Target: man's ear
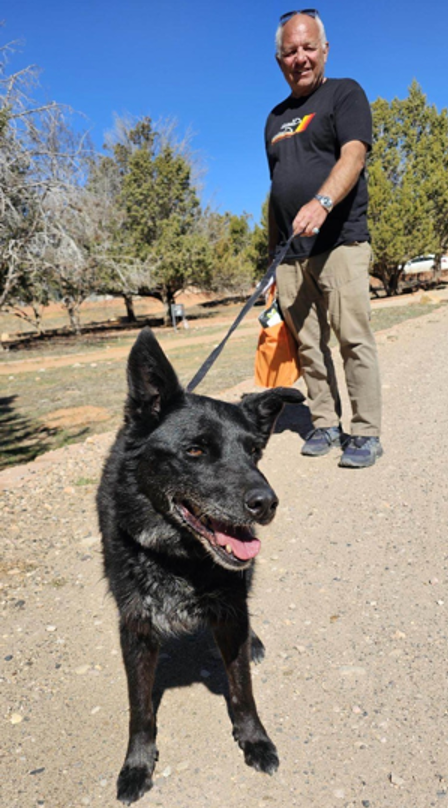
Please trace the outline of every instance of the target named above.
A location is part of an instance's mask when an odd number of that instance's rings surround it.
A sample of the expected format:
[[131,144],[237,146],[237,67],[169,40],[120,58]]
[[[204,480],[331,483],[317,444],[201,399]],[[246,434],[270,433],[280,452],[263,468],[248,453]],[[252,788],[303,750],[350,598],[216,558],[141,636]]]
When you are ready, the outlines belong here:
[[303,402],[305,398],[299,390],[292,388],[279,387],[256,394],[250,394],[243,397],[240,406],[244,413],[250,420],[254,422],[259,433],[264,440],[266,444],[275,425],[277,419],[286,403],[299,404]]
[[125,410],[126,420],[154,419],[159,420],[161,414],[170,401],[183,396],[183,390],[177,378],[175,371],[163,351],[150,328],[144,328],[140,333],[130,352],[127,368],[128,394]]

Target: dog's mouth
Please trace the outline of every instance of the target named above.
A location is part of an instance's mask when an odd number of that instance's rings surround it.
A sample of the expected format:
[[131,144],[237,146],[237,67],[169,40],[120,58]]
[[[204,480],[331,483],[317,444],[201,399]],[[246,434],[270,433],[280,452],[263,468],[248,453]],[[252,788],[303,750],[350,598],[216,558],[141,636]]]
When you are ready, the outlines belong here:
[[206,540],[205,548],[213,552],[224,566],[231,568],[240,568],[248,565],[251,560],[258,554],[261,544],[248,526],[236,526],[202,513],[197,507],[190,503],[179,502],[174,504],[183,521],[202,541]]

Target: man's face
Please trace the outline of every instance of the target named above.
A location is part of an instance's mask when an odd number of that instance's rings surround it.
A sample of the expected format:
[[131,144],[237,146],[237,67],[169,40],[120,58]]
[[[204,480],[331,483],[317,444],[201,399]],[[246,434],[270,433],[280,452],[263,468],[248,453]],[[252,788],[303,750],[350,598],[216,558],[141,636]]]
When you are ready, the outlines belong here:
[[313,92],[322,82],[329,48],[328,43],[322,43],[320,30],[314,18],[298,14],[291,18],[284,26],[281,52],[280,56],[276,57],[281,70],[291,90],[294,97],[306,96]]

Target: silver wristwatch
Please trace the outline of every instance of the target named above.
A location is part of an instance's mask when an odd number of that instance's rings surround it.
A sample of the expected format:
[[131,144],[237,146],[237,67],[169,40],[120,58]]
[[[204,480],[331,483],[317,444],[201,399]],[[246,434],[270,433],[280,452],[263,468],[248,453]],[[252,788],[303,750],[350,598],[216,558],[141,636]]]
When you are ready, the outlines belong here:
[[333,203],[332,199],[328,196],[320,194],[316,194],[314,198],[317,199],[324,208],[329,214],[333,208]]

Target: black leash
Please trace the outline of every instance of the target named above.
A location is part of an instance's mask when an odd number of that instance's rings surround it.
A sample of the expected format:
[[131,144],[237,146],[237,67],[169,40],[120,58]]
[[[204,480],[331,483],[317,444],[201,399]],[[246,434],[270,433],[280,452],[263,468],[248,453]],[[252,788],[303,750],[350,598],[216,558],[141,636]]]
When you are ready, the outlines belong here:
[[269,267],[266,273],[258,284],[256,289],[234,321],[224,338],[219,344],[210,354],[201,366],[193,378],[186,387],[187,392],[192,392],[203,379],[219,356],[232,333],[234,332],[242,320],[253,306],[260,296],[268,290],[272,283],[275,275],[275,271],[285,257],[292,241],[295,236],[292,232],[287,241]]

